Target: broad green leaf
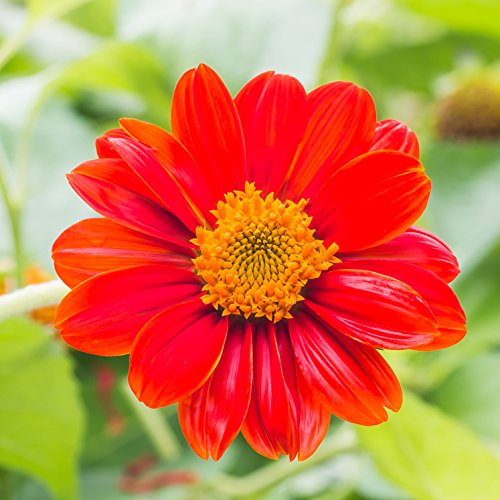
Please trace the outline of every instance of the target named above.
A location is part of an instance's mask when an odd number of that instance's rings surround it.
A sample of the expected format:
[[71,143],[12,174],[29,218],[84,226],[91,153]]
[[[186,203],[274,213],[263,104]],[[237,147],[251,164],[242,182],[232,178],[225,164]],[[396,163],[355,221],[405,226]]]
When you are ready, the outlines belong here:
[[500,440],[500,427],[499,423],[500,407],[500,376],[500,353],[488,353],[480,356],[465,364],[448,377],[430,397],[432,401],[438,405],[447,412],[468,425],[479,434],[490,436]]
[[398,3],[419,14],[438,20],[448,27],[452,29],[491,35],[496,37],[500,36],[500,32],[498,28],[498,20],[500,17],[500,3],[496,0],[484,0],[472,2],[467,0],[397,0]]
[[76,465],[82,432],[83,417],[70,361],[63,349],[49,336],[44,328],[25,319],[11,319],[0,324],[0,465],[34,476],[48,487],[57,499],[66,500],[77,498]]
[[[387,478],[419,500],[469,500],[475,498],[496,499],[500,490],[500,461],[479,441],[477,437],[450,417],[416,397],[407,393],[401,411],[397,414],[391,416],[389,421],[376,427],[358,427],[358,433],[363,447],[370,453],[379,469]],[[469,393],[462,391],[462,397],[467,398]]]
[[47,342],[49,333],[43,329],[27,321],[15,320],[0,322],[0,368],[8,364],[21,363],[26,359],[33,357]]

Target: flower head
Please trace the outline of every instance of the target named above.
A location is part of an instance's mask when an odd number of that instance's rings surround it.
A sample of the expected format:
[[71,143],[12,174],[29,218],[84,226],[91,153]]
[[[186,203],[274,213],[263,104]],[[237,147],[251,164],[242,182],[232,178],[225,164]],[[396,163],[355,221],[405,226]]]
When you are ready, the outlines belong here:
[[207,65],[188,71],[177,84],[172,103],[172,133],[138,120],[122,119],[121,128],[109,131],[97,140],[98,160],[87,161],[68,174],[71,187],[104,218],[86,219],[67,229],[54,244],[53,254],[58,275],[73,289],[58,307],[56,324],[66,342],[77,349],[99,355],[130,355],[129,382],[137,398],[153,408],[178,403],[180,424],[190,445],[201,457],[218,459],[240,431],[255,450],[272,459],[284,454],[304,460],[315,451],[327,431],[331,414],[357,424],[373,425],[387,420],[387,408],[397,412],[403,399],[399,382],[378,349],[438,350],[458,342],[465,334],[465,315],[448,283],[459,273],[457,262],[449,248],[433,234],[413,226],[426,207],[431,185],[418,158],[419,148],[414,132],[395,120],[376,121],[374,103],[366,90],[347,82],[334,82],[307,93],[295,78],[267,72],[248,82],[233,100],[220,78]]
[[[471,79],[438,102],[436,117],[436,123],[438,135],[441,139],[460,141],[494,140],[500,138],[500,85],[499,78],[486,73],[480,77]],[[481,112],[477,113],[479,108]]]

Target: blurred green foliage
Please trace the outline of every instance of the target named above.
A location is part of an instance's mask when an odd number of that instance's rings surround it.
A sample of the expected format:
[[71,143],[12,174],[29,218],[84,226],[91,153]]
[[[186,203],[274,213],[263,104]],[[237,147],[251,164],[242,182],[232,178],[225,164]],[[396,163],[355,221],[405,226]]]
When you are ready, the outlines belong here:
[[395,418],[374,428],[358,428],[361,442],[372,455],[383,473],[415,498],[421,499],[470,498],[494,498],[500,490],[500,477],[498,473],[498,459],[482,445],[476,437],[454,421],[437,410],[427,405],[407,392],[404,406]]
[[72,375],[72,364],[61,346],[53,342],[42,327],[24,319],[11,319],[0,324],[0,410],[0,464],[34,475],[47,485],[58,499],[76,498],[77,483],[76,478],[77,458],[81,447],[83,424],[83,414],[77,388]]
[[[63,228],[92,212],[70,191],[63,175],[77,164],[94,156],[93,139],[122,116],[132,116],[168,126],[169,104],[175,83],[185,69],[204,61],[218,70],[233,92],[259,71],[272,69],[297,75],[309,89],[332,78],[352,79],[367,87],[375,97],[380,118],[391,117],[408,122],[420,136],[423,160],[434,183],[430,206],[421,223],[445,239],[456,252],[463,271],[455,286],[468,316],[470,332],[462,343],[447,351],[434,353],[392,353],[390,358],[405,387],[406,399],[402,410],[381,427],[356,429],[360,444],[343,452],[321,453],[345,431],[354,437],[353,425],[341,431],[335,421],[316,462],[269,465],[239,438],[219,463],[202,462],[184,444],[178,459],[157,464],[162,471],[190,471],[198,477],[196,484],[169,485],[140,498],[223,498],[250,494],[253,498],[286,499],[305,498],[387,500],[391,499],[496,500],[500,497],[500,420],[500,145],[499,141],[456,143],[440,140],[435,131],[435,109],[440,99],[460,86],[464,73],[486,73],[500,58],[500,2],[493,0],[477,2],[442,0],[289,0],[238,2],[227,0],[121,0],[0,0],[0,162],[6,190],[21,214],[21,257],[50,269],[50,245]],[[21,500],[76,499],[76,483],[82,498],[110,500],[131,498],[121,484],[126,464],[156,449],[145,433],[142,416],[130,405],[121,383],[112,384],[105,403],[99,393],[103,365],[120,380],[126,375],[126,359],[102,360],[65,351],[50,330],[22,318],[0,324],[0,498]],[[0,205],[0,275],[13,275],[13,241],[7,213]],[[183,443],[173,410],[168,409],[159,413]]]

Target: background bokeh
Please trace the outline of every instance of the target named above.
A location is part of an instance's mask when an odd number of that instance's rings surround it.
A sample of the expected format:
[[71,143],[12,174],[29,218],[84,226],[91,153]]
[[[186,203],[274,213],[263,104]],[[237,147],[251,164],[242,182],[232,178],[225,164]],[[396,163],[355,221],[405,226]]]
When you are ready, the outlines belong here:
[[50,310],[0,323],[0,498],[20,500],[71,499],[81,497],[85,500],[216,498],[416,500],[499,500],[500,494],[500,28],[499,1],[435,0],[42,0],[0,1],[0,172],[4,199],[0,204],[0,292],[52,277],[50,250],[53,239],[67,226],[92,213],[70,190],[64,175],[79,163],[94,156],[93,139],[123,116],[133,116],[169,127],[169,104],[175,83],[185,70],[204,61],[218,71],[233,93],[260,71],[271,69],[296,75],[308,89],[337,78],[355,81],[373,93],[380,118],[395,118],[407,122],[419,135],[424,163],[434,184],[430,205],[420,223],[446,240],[457,254],[463,272],[454,284],[468,317],[469,332],[463,342],[447,351],[434,353],[392,352],[386,355],[404,385],[405,402],[400,413],[391,415],[388,423],[371,429],[335,422],[315,457],[303,463],[270,462],[254,453],[239,437],[219,463],[201,461],[185,444],[180,434],[174,407],[153,412],[136,403],[126,385],[127,359],[100,359],[66,350],[48,325]]

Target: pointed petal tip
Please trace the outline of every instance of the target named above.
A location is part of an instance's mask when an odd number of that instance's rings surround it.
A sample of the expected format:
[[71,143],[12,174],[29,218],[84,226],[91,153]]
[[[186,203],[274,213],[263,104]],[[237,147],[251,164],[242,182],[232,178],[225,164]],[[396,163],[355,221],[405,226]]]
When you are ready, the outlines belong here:
[[126,132],[126,126],[123,126],[127,124],[128,123],[141,121],[137,119],[132,117],[122,117],[118,119],[118,123],[125,129]]
[[403,397],[402,390],[400,396],[401,397],[398,397],[392,401],[392,403],[390,407],[389,408],[392,412],[397,413],[401,409],[403,402]]

